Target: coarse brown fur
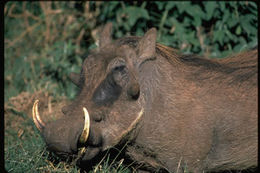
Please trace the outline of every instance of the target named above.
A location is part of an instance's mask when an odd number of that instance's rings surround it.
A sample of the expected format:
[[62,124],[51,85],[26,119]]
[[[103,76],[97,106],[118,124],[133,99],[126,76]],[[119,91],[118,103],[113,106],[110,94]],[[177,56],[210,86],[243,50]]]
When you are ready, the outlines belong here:
[[[77,141],[83,128],[82,106],[86,107],[89,111],[91,122],[89,139],[85,145],[87,150],[82,160],[88,161],[92,159],[99,153],[124,142],[129,141],[126,152],[141,168],[152,172],[162,170],[173,172],[182,172],[186,169],[193,172],[208,172],[226,170],[241,170],[257,166],[257,73],[257,49],[241,53],[229,58],[220,60],[205,59],[192,55],[181,55],[174,49],[155,43],[156,37],[156,30],[152,29],[147,32],[144,37],[125,37],[112,43],[110,36],[111,25],[107,25],[101,36],[100,46],[99,50],[93,51],[83,64],[80,76],[71,79],[82,89],[72,104],[64,108],[63,112],[69,116],[46,125],[43,135],[50,149],[59,153],[71,154],[76,153],[78,145]],[[139,122],[138,116],[143,108],[144,112]],[[138,120],[138,123],[132,123]]]

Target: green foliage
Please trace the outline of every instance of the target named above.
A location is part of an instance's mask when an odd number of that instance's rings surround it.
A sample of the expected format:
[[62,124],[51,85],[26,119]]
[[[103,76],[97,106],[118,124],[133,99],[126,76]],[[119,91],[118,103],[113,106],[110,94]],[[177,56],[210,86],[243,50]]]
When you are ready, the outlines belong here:
[[253,47],[257,45],[257,30],[258,26],[257,15],[257,5],[253,2],[202,2],[158,2],[155,1],[151,2],[134,2],[130,3],[116,2],[106,3],[102,4],[101,9],[107,12],[99,14],[99,19],[104,23],[107,21],[112,21],[115,29],[115,37],[117,38],[130,33],[136,33],[136,35],[142,35],[149,27],[156,27],[158,30],[158,41],[162,43],[179,49],[186,53],[195,53],[202,54],[208,57],[223,57],[234,52],[239,52]]
[[5,7],[5,100],[10,97],[16,95],[22,91],[35,91],[41,89],[46,89],[56,94],[69,96],[69,98],[74,98],[76,89],[71,85],[67,75],[71,72],[79,72],[81,63],[89,49],[94,48],[96,39],[95,34],[98,27],[108,22],[113,22],[114,31],[113,34],[116,39],[125,35],[143,35],[145,31],[152,27],[156,27],[158,31],[158,42],[177,48],[186,53],[196,53],[204,55],[208,57],[223,57],[234,52],[238,52],[257,46],[257,30],[258,26],[257,15],[257,7],[256,3],[247,1],[241,2],[191,2],[187,1],[181,2],[162,1],[142,2],[124,2],[120,1],[106,2],[92,2],[8,2]]

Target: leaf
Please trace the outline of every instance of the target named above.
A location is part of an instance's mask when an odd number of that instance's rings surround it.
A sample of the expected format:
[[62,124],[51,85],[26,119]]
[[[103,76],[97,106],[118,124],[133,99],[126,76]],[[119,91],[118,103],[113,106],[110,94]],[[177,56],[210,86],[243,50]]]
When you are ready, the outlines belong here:
[[256,30],[257,26],[255,26],[251,25],[253,24],[257,25],[257,22],[255,22],[255,16],[253,15],[247,14],[249,15],[241,16],[240,18],[240,22],[242,27],[245,31],[247,34],[256,33],[257,29]]
[[171,17],[167,19],[166,22],[168,24],[170,24],[170,27],[175,27],[175,29],[174,33],[179,34],[183,34],[184,30],[185,32],[185,28],[183,24],[184,23],[177,22],[179,21],[174,18],[176,17]]
[[119,31],[115,33],[117,38],[119,38],[123,36],[123,34],[121,30],[119,30]]
[[143,18],[148,20],[149,19],[149,15],[146,9],[144,9],[139,7],[129,6],[131,7],[127,7],[121,12],[124,14],[126,14],[127,18],[127,22],[130,26],[131,27],[135,24],[138,19]]
[[210,2],[204,2],[204,4],[206,12],[205,19],[207,20],[211,19],[215,10],[216,6],[216,2],[212,1]]
[[136,35],[139,36],[143,36],[144,35],[144,31],[140,28],[137,28]]
[[232,49],[236,52],[240,52],[246,49],[247,48],[247,44],[246,40],[242,37],[239,37],[239,44],[238,44]]
[[226,2],[221,1],[219,2],[218,3],[221,11],[225,11],[227,9],[226,6]]
[[194,5],[190,6],[190,7],[185,9],[185,12],[189,14],[190,16],[195,17],[195,16],[200,17],[204,17],[205,14],[199,5]]
[[192,3],[186,1],[184,2],[182,2],[176,3],[177,8],[180,14],[187,10],[189,11],[192,7],[190,4]]
[[197,16],[194,16],[193,24],[196,26],[200,26],[201,24],[201,18]]
[[225,23],[228,19],[229,17],[230,19],[230,13],[227,9],[226,11],[225,9],[224,14],[222,18],[223,23]]
[[[225,33],[227,37],[223,37],[227,39],[227,41],[233,40],[231,41],[237,42],[237,38],[235,34],[231,33],[230,30],[229,31],[227,27],[224,27]],[[226,25],[225,24],[225,26],[226,26]]]
[[163,34],[160,40],[160,42],[161,42],[166,45],[171,45],[171,41],[173,40],[173,36],[171,35],[169,35]]
[[200,44],[198,40],[195,36],[195,31],[191,31],[190,33],[186,35],[185,39],[189,41],[189,43],[190,43],[195,46],[200,46]]
[[256,2],[252,1],[248,1],[248,5],[250,5],[256,9],[257,9],[257,5]]
[[231,12],[231,16],[227,19],[227,22],[226,22],[229,28],[231,28],[238,24],[239,20],[239,18],[234,15],[236,14],[232,13]]
[[242,30],[241,27],[242,26],[237,26],[235,33],[238,35],[240,35]]
[[258,42],[258,41],[257,37],[253,37],[251,38],[252,40],[248,43],[248,47],[252,48],[257,46]]
[[171,10],[175,5],[176,7],[176,3],[174,2],[171,1],[167,2],[167,4],[165,8],[167,10]]
[[155,5],[156,4],[158,9],[161,11],[167,2],[157,1],[155,1]]
[[220,43],[222,45],[223,44],[223,40],[225,35],[223,30],[218,30],[214,33],[213,38],[213,42],[217,42],[216,41]]

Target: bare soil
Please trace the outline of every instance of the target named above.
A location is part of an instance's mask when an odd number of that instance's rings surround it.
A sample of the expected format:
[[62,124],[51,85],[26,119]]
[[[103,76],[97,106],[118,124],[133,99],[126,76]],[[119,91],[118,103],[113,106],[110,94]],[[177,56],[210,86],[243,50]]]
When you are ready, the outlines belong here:
[[41,117],[44,122],[47,122],[55,120],[61,118],[63,115],[61,111],[61,108],[67,104],[68,104],[67,98],[63,97],[55,98],[49,93],[45,91],[39,91],[35,93],[33,93],[23,92],[16,96],[11,98],[5,103],[4,108],[4,121],[5,133],[5,137],[11,134],[7,134],[7,129],[12,129],[12,131],[16,132],[18,137],[22,137],[24,132],[28,133],[32,133],[33,131],[32,126],[25,126],[23,122],[28,121],[28,119],[32,119],[32,108],[34,101],[38,99],[39,101],[39,110]]

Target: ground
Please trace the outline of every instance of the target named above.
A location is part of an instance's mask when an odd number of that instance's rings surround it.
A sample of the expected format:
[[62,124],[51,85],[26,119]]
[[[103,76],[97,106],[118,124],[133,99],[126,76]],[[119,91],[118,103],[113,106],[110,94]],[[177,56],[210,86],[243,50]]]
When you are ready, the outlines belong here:
[[[44,122],[53,121],[60,118],[62,115],[61,108],[70,102],[64,97],[58,97],[54,98],[51,94],[45,91],[40,91],[33,93],[23,92],[16,96],[9,99],[4,106],[4,151],[5,167],[6,171],[11,172],[72,172],[77,173],[86,171],[81,169],[73,163],[65,160],[61,160],[47,150],[44,142],[38,130],[34,125],[32,118],[32,107],[35,100],[39,99],[39,110],[41,117]],[[94,173],[98,172],[102,173],[117,172],[125,173],[134,172],[134,168],[130,171],[128,166],[123,165],[124,159],[109,159],[109,153],[100,162],[88,171]]]

